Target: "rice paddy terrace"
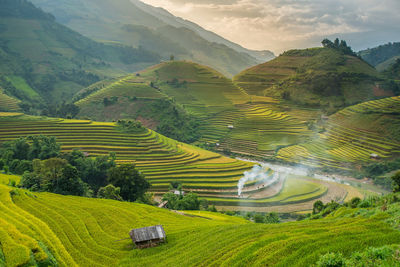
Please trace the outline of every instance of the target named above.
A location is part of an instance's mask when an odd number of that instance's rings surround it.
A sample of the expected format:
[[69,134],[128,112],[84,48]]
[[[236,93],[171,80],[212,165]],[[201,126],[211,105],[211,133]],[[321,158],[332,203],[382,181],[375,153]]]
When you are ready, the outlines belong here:
[[19,111],[20,109],[19,105],[20,101],[12,97],[7,95],[3,92],[1,88],[0,89],[0,111]]
[[[255,224],[240,218],[215,213],[199,212],[176,213],[146,205],[98,199],[64,196],[48,193],[34,193],[0,184],[0,265],[11,266],[188,266],[206,266],[210,265],[233,266],[255,265],[260,266],[309,266],[315,264],[320,255],[330,252],[343,252],[346,256],[356,251],[361,251],[370,246],[376,246],[400,243],[400,232],[385,222],[391,220],[390,213],[381,211],[379,215],[370,217],[356,214],[368,214],[368,210],[342,209],[324,219],[278,224]],[[148,226],[162,224],[166,232],[168,242],[158,247],[141,250],[134,248],[128,234],[131,229]],[[1,183],[14,178],[0,174]]]
[[[306,121],[317,114],[316,110],[297,108],[291,112],[279,99],[275,98],[251,95],[235,85],[221,74],[207,67],[188,62],[166,62],[138,73],[127,76],[78,101],[77,105],[81,108],[81,115],[88,116],[97,120],[107,120],[136,117],[153,130],[158,123],[141,112],[141,108],[152,103],[158,99],[174,99],[175,103],[201,120],[200,130],[202,137],[199,142],[211,144],[220,144],[219,150],[227,149],[237,153],[263,157],[273,155],[276,148],[299,142],[308,137],[311,133],[306,126]],[[104,105],[104,100],[113,98],[118,100],[109,105]]]
[[369,161],[374,154],[380,158],[390,158],[394,156],[399,155],[400,151],[399,127],[400,123],[400,97],[391,97],[362,103],[357,105],[346,108],[331,116],[326,125],[326,131],[314,139],[310,142],[284,148],[279,150],[277,157],[284,160],[319,167],[350,168],[350,164],[357,164]]
[[242,206],[248,209],[284,210],[287,208],[294,211],[311,209],[313,202],[317,199],[343,201],[354,196],[358,196],[362,198],[364,194],[350,186],[346,187],[337,183],[331,183],[303,177],[276,175],[272,170],[268,170],[268,179],[264,180],[258,179],[246,182],[243,193],[239,199],[237,185],[244,172],[248,170],[255,164],[230,158],[167,138],[153,131],[146,129],[139,133],[134,134],[121,132],[114,123],[104,123],[80,120],[69,120],[34,117],[16,113],[4,113],[0,120],[0,142],[11,140],[21,137],[41,134],[57,137],[57,141],[61,143],[63,151],[70,151],[74,149],[79,149],[92,155],[105,155],[115,151],[118,163],[133,162],[152,184],[151,190],[158,195],[165,193],[171,181],[179,180],[183,183],[185,190],[195,191],[203,198],[220,207],[225,206]]

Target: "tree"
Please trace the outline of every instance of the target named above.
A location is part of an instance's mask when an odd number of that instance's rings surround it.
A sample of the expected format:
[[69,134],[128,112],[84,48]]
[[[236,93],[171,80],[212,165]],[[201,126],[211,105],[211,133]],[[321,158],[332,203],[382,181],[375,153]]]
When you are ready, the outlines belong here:
[[393,177],[392,175],[393,186],[392,184],[393,190],[393,192],[400,192],[400,172],[397,172]]
[[170,55],[170,61],[174,61],[175,57],[174,55]]
[[326,38],[322,41],[323,48],[324,47],[331,48],[335,47],[334,46],[333,42]]
[[125,200],[133,202],[143,195],[150,187],[150,183],[145,179],[144,175],[137,170],[133,164],[123,164],[116,167],[111,168],[108,173],[108,182],[121,189],[120,196]]
[[257,223],[264,223],[265,218],[262,214],[258,214],[258,213],[254,215],[254,222]]
[[167,206],[169,209],[178,210],[199,210],[200,206],[200,201],[197,194],[191,192],[183,196],[182,194],[178,195],[175,194],[171,192],[165,193],[162,199],[164,201],[168,201]]
[[278,214],[274,212],[270,212],[272,213],[266,214],[264,222],[267,223],[278,223],[280,222],[280,218]]
[[315,202],[313,206],[313,214],[317,214],[321,212],[324,208],[324,205],[322,201],[319,200]]
[[56,157],[60,154],[61,147],[57,142],[55,137],[50,137],[42,135],[38,136],[31,136],[27,138],[32,142],[31,148],[29,150],[28,156],[31,160],[35,159],[39,159],[43,160]]
[[5,164],[3,160],[1,158],[0,160],[0,170],[2,170]]
[[52,192],[59,194],[67,195],[71,195],[82,196],[86,195],[88,188],[82,181],[79,177],[77,169],[69,164],[68,164],[63,168],[61,177],[56,181],[52,180],[54,184],[52,184],[53,189]]
[[108,185],[99,189],[97,194],[97,198],[110,199],[115,200],[122,201],[122,197],[120,195],[120,188],[118,187],[113,186],[112,184],[108,184]]

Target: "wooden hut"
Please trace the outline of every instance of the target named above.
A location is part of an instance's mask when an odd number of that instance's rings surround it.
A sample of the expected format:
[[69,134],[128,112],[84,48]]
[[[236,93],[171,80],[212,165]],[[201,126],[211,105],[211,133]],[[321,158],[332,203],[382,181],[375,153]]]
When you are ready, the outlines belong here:
[[162,225],[157,225],[156,226],[144,227],[145,228],[132,229],[129,234],[132,240],[138,248],[145,248],[157,246],[161,243],[166,241],[166,235]]

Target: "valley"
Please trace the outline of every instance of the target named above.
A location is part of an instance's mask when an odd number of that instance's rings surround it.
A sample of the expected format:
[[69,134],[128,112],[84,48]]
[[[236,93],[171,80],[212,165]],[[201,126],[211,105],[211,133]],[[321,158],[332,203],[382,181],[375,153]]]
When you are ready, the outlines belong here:
[[[400,43],[393,42],[355,52],[343,39],[322,39],[317,48],[313,40],[276,55],[267,49],[258,50],[246,48],[170,11],[139,0],[0,0],[0,267],[61,266],[316,266],[320,267],[399,266],[400,245]],[[265,10],[250,15],[256,3],[251,0],[234,3],[191,3],[179,0],[179,12],[198,14],[212,7],[215,19],[220,15],[236,32],[239,22],[228,22],[228,18],[250,16],[240,23],[270,23],[261,19]],[[305,14],[292,18],[299,24],[314,21]],[[285,43],[301,35],[285,36],[285,29],[280,27]],[[254,42],[257,38],[249,31],[245,41]],[[235,11],[238,6],[252,3],[251,7]],[[173,9],[177,4],[167,0],[167,6]]]

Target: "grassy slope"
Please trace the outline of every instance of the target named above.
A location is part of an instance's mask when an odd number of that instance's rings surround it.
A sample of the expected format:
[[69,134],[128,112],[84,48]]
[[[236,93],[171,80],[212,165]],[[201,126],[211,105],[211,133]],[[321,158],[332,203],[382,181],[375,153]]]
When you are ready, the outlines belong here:
[[[188,62],[166,62],[140,72],[140,76],[130,75],[104,87],[77,102],[81,109],[81,115],[100,120],[113,120],[121,118],[138,118],[148,126],[154,129],[157,124],[156,120],[143,111],[143,107],[150,105],[160,98],[171,98],[178,105],[202,120],[201,132],[203,137],[200,142],[216,143],[225,140],[221,146],[232,151],[263,156],[267,154],[271,155],[278,146],[286,145],[307,138],[310,134],[305,125],[305,116],[316,112],[308,110],[302,111],[298,109],[290,114],[286,111],[282,112],[286,107],[280,108],[281,103],[271,98],[250,96],[245,92],[236,87],[232,82],[221,74],[207,67]],[[118,97],[118,101],[114,104],[107,106],[103,105],[103,99],[114,97]],[[235,125],[235,130],[229,130],[227,125]],[[153,88],[149,86],[151,82],[155,84]],[[135,101],[131,100],[136,97]]]
[[21,108],[18,105],[20,101],[10,96],[5,94],[1,88],[0,89],[0,111],[17,111]]
[[288,99],[292,102],[303,105],[329,107],[333,108],[341,107],[370,99],[374,97],[373,89],[375,82],[379,81],[378,73],[369,65],[355,57],[344,55],[334,49],[324,48],[313,48],[304,50],[293,50],[286,52],[277,58],[271,61],[251,68],[246,70],[234,77],[236,84],[245,90],[250,94],[268,96]]
[[399,126],[400,102],[400,96],[371,101],[348,107],[331,116],[325,126],[327,131],[321,134],[310,142],[281,149],[278,153],[278,158],[294,162],[321,167],[327,166],[329,167],[346,168],[350,167],[349,164],[359,164],[370,160],[370,155],[374,153],[383,158],[388,158],[392,157],[400,152],[400,138],[399,134],[400,130]]
[[[185,110],[201,117],[206,117],[227,108],[233,108],[235,103],[244,103],[248,99],[246,94],[242,92],[232,84],[232,82],[216,71],[208,67],[189,62],[180,61],[178,62],[166,62],[148,69],[140,72],[140,76],[132,75],[127,76],[78,101],[77,104],[81,109],[81,115],[86,116],[100,120],[106,120],[141,116],[147,119],[145,114],[140,114],[140,107],[152,103],[156,100],[170,98],[174,100],[176,104],[185,108]],[[104,98],[118,97],[118,102],[112,105],[105,107],[103,103]],[[150,87],[151,81],[155,87]],[[137,101],[131,101],[135,96]]]
[[[151,54],[147,51],[118,46],[104,45],[93,41],[59,24],[49,15],[22,1],[16,3],[8,0],[1,4],[3,9],[0,21],[1,42],[0,51],[0,70],[3,80],[3,88],[22,100],[35,103],[42,98],[53,101],[69,100],[74,93],[100,78],[115,76],[130,72],[158,62],[158,56]],[[11,89],[5,86],[7,81],[15,88]]]
[[[216,265],[231,266],[258,265],[295,266],[309,266],[316,262],[319,256],[328,252],[341,252],[348,256],[355,251],[361,251],[370,246],[400,243],[400,233],[384,222],[389,218],[389,212],[381,212],[375,217],[351,216],[358,210],[341,210],[335,215],[325,219],[269,225],[250,223],[241,219],[207,212],[187,212],[197,217],[189,217],[145,205],[114,201],[55,195],[47,193],[30,193],[24,190],[18,190],[0,184],[0,208],[1,214],[0,235],[1,249],[5,257],[6,266],[22,265],[32,261],[43,262],[51,256],[55,258],[60,266],[109,266],[113,265],[130,266],[200,266]],[[162,223],[166,231],[168,243],[155,248],[135,250],[130,240],[115,241],[128,237],[129,229],[148,226]],[[391,207],[387,210],[391,212],[397,210]],[[44,246],[50,251],[45,253]]]

